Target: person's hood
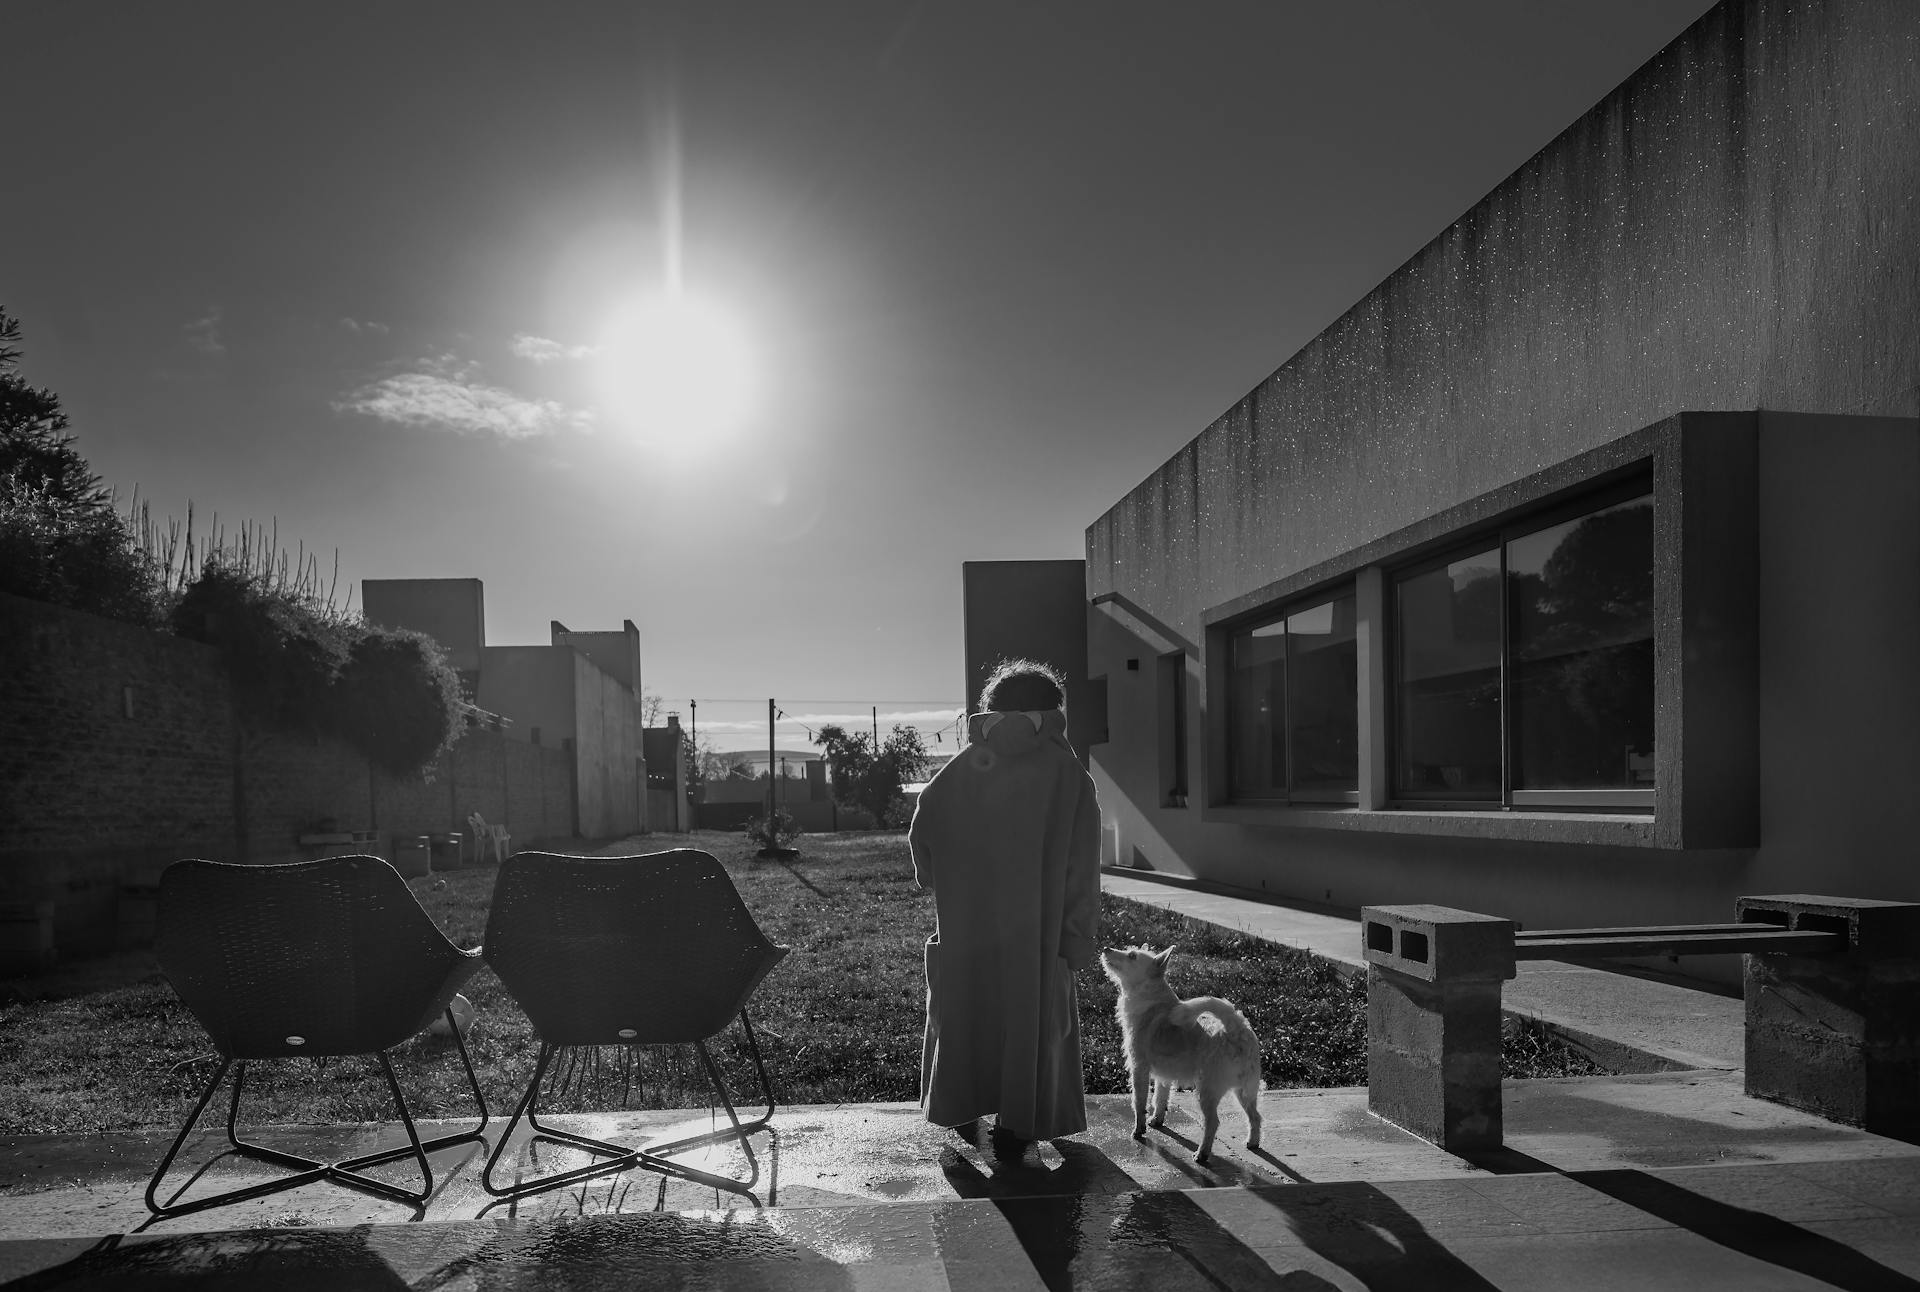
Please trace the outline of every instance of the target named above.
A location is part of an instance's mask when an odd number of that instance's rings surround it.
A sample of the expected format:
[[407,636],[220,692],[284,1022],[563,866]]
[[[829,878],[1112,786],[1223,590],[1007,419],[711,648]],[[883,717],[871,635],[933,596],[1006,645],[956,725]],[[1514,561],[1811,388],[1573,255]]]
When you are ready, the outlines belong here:
[[[1063,709],[987,712],[971,714],[968,721],[969,755],[988,753],[1013,756],[1032,751],[1048,741],[1066,747],[1066,716]],[[974,758],[975,765],[990,765],[990,760]]]

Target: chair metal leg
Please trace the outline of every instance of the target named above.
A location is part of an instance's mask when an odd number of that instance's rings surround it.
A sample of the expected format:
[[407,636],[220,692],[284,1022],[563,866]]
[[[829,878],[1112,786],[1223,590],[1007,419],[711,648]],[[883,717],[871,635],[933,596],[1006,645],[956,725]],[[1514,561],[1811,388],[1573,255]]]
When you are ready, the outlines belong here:
[[[421,1141],[385,1050],[377,1054],[409,1140],[405,1146],[330,1163],[285,1152],[239,1138],[237,1117],[246,1071],[246,1061],[223,1060],[150,1181],[146,1193],[146,1205],[157,1217],[171,1217],[268,1195],[324,1179],[418,1207],[430,1198],[433,1191],[433,1179],[426,1153],[468,1141],[485,1144],[484,1132],[490,1117],[463,1042],[459,1050],[480,1110],[481,1122],[475,1130]],[[226,1127],[231,1152],[289,1168],[293,1175],[177,1205],[158,1202],[157,1193],[163,1178],[230,1067],[235,1072]],[[423,1189],[417,1193],[360,1173],[360,1168],[386,1163],[413,1156],[422,1175]],[[454,1022],[450,1009],[447,1015],[450,1025]]]
[[[543,1041],[539,1050],[533,1075],[515,1110],[495,1144],[481,1177],[482,1188],[496,1198],[514,1197],[560,1187],[586,1179],[626,1170],[641,1163],[644,1156],[640,1151],[541,1124],[536,1111],[538,1092],[558,1047]],[[534,1132],[527,1143],[550,1142],[596,1154],[609,1160],[504,1186],[494,1183],[494,1173],[512,1141],[515,1129],[523,1117]]]
[[765,1112],[749,1121],[741,1121],[724,1079],[704,1042],[696,1042],[696,1047],[707,1074],[710,1086],[722,1101],[731,1127],[661,1144],[650,1144],[643,1150],[646,1157],[659,1159],[682,1151],[731,1139],[738,1141],[752,1172],[745,1180],[722,1176],[682,1166],[676,1168],[673,1173],[724,1189],[745,1193],[757,1182],[759,1171],[749,1138],[752,1132],[767,1125],[777,1107],[763,1059],[744,1008],[739,1015],[766,1102]]

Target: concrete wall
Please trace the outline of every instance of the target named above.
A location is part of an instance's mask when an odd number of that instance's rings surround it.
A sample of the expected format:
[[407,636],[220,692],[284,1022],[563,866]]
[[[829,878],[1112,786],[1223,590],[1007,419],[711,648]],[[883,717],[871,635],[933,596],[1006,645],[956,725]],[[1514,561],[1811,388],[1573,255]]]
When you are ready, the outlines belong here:
[[569,651],[537,646],[491,646],[483,651],[476,702],[482,708],[512,719],[511,734],[517,739],[556,748],[575,736],[577,710],[572,687],[575,655]]
[[1088,579],[1084,560],[1058,560],[963,562],[963,630],[967,707],[974,710],[987,677],[1001,658],[1028,657],[1057,667],[1067,679],[1068,739],[1085,763],[1090,745],[1105,728],[1103,697],[1090,685],[1087,667],[1087,618],[1081,595]]
[[1920,10],[1907,0],[1749,0],[1717,7],[1216,421],[1087,530],[1088,596],[1119,591],[1174,631],[1196,639],[1202,610],[1683,409],[1757,409],[1904,416],[1920,414],[1920,204]]
[[64,956],[110,949],[121,886],[152,883],[164,866],[184,856],[263,863],[311,856],[297,841],[301,833],[365,830],[410,834],[463,830],[471,811],[510,825],[517,843],[571,835],[570,758],[562,749],[536,749],[485,728],[469,728],[427,779],[401,781],[375,774],[361,756],[342,743],[308,734],[261,730],[240,724],[218,653],[206,645],[0,593],[0,795],[0,902],[54,899],[56,945]]
[[605,672],[623,684],[637,696],[643,692],[638,628],[630,619],[623,621],[623,629],[616,631],[573,631],[555,621],[551,625],[551,643],[556,646],[568,645],[588,656]]
[[477,578],[362,580],[361,587],[363,614],[370,623],[419,631],[433,638],[443,649],[452,667],[470,676],[479,670],[485,643],[483,583]]
[[625,684],[603,671],[591,658],[569,649],[573,667],[574,725],[579,832],[590,838],[612,838],[640,832],[647,828],[645,812],[645,768],[639,698]]
[[[1716,8],[1232,408],[1088,529],[1086,599],[1094,608],[1089,671],[1108,677],[1109,741],[1093,752],[1114,858],[1338,906],[1433,902],[1516,916],[1535,926],[1729,919],[1734,895],[1793,890],[1900,899],[1920,897],[1912,856],[1920,613],[1920,230],[1920,7],[1902,0],[1739,0]],[[1158,804],[1155,678],[1120,661],[1185,650],[1195,728],[1210,724],[1200,660],[1208,611],[1282,582],[1689,409],[1759,410],[1757,485],[1759,847],[1678,849],[1215,822]]]

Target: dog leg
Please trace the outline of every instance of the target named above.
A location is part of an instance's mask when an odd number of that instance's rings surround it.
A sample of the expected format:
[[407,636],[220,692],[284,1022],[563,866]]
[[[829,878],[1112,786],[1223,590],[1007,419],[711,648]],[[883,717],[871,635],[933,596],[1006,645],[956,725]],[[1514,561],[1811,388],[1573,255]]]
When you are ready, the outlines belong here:
[[1135,1124],[1133,1136],[1136,1140],[1144,1140],[1146,1133],[1146,1110],[1150,1086],[1152,1079],[1149,1068],[1144,1065],[1135,1065],[1131,1071],[1131,1085],[1135,1115]]
[[1209,1162],[1219,1123],[1219,1106],[1226,1092],[1204,1082],[1196,1091],[1198,1097],[1203,1118],[1203,1134],[1195,1159],[1198,1164],[1205,1165]]
[[1167,1109],[1172,1088],[1172,1080],[1156,1080],[1154,1092],[1153,1113],[1150,1125],[1156,1129],[1164,1127]]
[[1257,1071],[1236,1087],[1235,1094],[1246,1115],[1250,1127],[1246,1146],[1250,1149],[1258,1149],[1260,1145],[1262,1117],[1259,1107],[1260,1079]]

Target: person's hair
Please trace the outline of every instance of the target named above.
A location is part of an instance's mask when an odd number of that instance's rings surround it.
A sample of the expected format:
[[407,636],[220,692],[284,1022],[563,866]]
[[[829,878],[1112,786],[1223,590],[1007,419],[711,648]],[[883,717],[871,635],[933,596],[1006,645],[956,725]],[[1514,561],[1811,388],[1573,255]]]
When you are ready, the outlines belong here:
[[1025,658],[1007,658],[998,662],[982,688],[979,704],[982,711],[1000,711],[1007,712],[1063,708],[1065,703],[1065,677],[1059,670],[1048,664]]

